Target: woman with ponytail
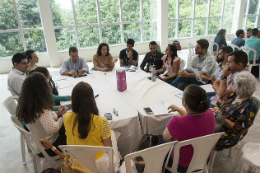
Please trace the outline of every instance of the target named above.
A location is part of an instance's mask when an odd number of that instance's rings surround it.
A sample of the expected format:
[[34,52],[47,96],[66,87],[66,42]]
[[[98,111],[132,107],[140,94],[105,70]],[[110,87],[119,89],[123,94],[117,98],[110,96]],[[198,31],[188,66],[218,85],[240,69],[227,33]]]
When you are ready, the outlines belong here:
[[177,49],[175,45],[168,45],[168,46],[165,51],[165,55],[160,59],[163,61],[163,67],[160,69],[156,70],[156,73],[163,73],[163,77],[159,78],[162,80],[168,83],[170,83],[176,79],[177,78],[180,65],[180,59],[177,54]]
[[[182,104],[185,110],[182,109],[172,104],[169,108],[170,112],[178,111],[181,116],[175,116],[171,119],[163,133],[163,139],[166,141],[182,141],[211,134],[215,133],[214,132],[215,126],[215,117],[213,113],[209,108],[209,104],[207,100],[207,96],[205,90],[198,86],[193,84],[192,84],[185,88],[182,99]],[[178,172],[185,173],[191,161],[193,153],[193,147],[189,145],[190,146],[185,146],[180,149],[180,156],[178,168]],[[172,152],[167,166],[172,166],[173,160],[173,154]]]

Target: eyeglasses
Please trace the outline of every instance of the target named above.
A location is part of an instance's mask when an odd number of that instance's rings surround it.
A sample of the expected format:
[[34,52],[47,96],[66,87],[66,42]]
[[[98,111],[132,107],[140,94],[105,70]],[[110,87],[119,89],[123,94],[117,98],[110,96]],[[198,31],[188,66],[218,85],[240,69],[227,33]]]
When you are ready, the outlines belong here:
[[49,77],[48,75],[48,78],[52,78],[51,74]]

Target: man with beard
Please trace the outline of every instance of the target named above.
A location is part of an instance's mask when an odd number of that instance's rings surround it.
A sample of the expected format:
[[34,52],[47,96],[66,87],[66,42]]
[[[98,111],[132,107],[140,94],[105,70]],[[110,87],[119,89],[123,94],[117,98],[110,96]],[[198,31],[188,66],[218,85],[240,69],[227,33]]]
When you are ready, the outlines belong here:
[[210,107],[213,107],[219,100],[224,98],[224,97],[234,91],[233,90],[232,86],[233,84],[233,75],[238,72],[243,71],[248,71],[247,65],[248,61],[248,57],[246,53],[240,50],[239,50],[229,54],[228,61],[228,65],[223,69],[222,74],[219,79],[216,80],[213,84],[213,89],[215,90],[216,94],[210,98]]
[[219,63],[217,68],[213,74],[213,76],[212,77],[208,77],[205,75],[201,74],[200,76],[201,80],[205,82],[205,83],[212,84],[221,76],[223,70],[226,66],[228,61],[229,53],[233,52],[233,51],[232,47],[228,46],[225,46],[220,48],[218,53],[217,55],[217,59],[218,63]]
[[198,70],[201,75],[204,75],[209,78],[211,77],[216,68],[216,62],[214,57],[209,55],[207,52],[207,50],[209,46],[209,42],[205,39],[201,39],[197,41],[197,44],[195,48],[195,54],[196,54],[192,59],[191,63],[189,64],[187,69],[183,70],[180,71],[177,78],[171,83],[171,85],[183,91],[189,84],[203,85],[204,84],[196,79],[196,75],[192,69],[192,68]]

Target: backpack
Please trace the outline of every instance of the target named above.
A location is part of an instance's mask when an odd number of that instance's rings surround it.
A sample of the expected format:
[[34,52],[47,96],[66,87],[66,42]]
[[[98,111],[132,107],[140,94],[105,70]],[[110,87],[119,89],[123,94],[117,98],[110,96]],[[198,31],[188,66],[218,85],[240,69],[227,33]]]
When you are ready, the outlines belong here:
[[45,170],[41,173],[61,173],[59,170],[51,168],[49,168]]
[[177,50],[181,50],[181,47],[179,41],[175,40],[173,43],[177,48]]

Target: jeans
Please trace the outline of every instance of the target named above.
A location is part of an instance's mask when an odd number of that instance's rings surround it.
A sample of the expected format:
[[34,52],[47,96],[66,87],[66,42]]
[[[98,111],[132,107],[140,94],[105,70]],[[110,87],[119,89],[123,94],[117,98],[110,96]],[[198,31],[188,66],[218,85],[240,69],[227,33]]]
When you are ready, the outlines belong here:
[[211,100],[210,100],[212,96],[215,96],[217,94],[214,92],[205,93],[207,94],[207,99],[209,103],[209,107],[212,108],[216,106],[212,104],[211,105]]
[[[170,84],[173,86],[183,91],[184,91],[184,90],[187,86],[191,84],[200,85],[205,85],[201,82],[196,80],[196,78],[182,77],[178,77]],[[193,71],[189,69],[185,69],[186,72],[190,73],[194,73]]]

